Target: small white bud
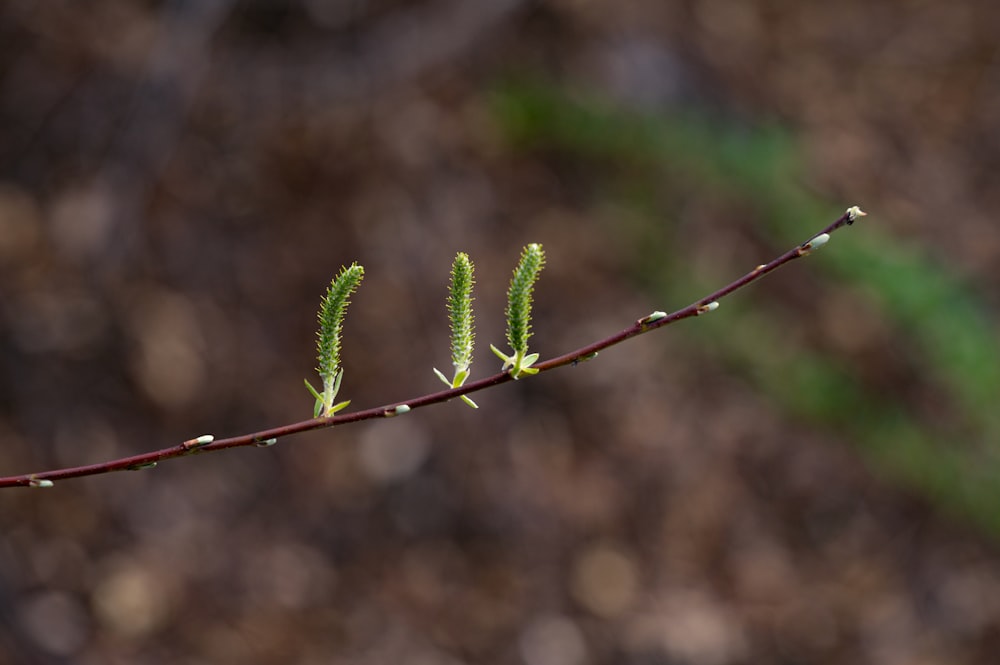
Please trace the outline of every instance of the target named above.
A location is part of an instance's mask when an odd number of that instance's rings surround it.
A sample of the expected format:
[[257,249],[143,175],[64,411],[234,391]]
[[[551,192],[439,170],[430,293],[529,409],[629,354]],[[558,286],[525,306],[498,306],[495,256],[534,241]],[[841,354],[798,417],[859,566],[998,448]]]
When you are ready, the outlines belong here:
[[829,241],[830,237],[826,232],[818,235],[798,248],[798,256],[806,256],[824,245]]
[[138,464],[128,467],[128,471],[137,471],[149,469],[153,468],[157,466],[157,462],[153,461],[148,463]]
[[209,434],[205,434],[193,439],[190,439],[182,443],[183,448],[188,449],[200,447],[213,442],[215,437]]
[[811,250],[815,250],[824,245],[830,240],[830,235],[826,233],[822,233],[817,236],[807,243],[807,247]]
[[859,217],[868,215],[862,210],[857,206],[852,206],[845,211],[848,217],[848,222],[852,223]]
[[666,317],[668,313],[661,311],[655,311],[643,318],[638,321],[639,325],[642,326],[658,321]]
[[410,405],[402,404],[384,412],[385,417],[393,417],[407,413],[411,410]]
[[269,439],[258,441],[254,444],[257,447],[269,447],[275,445],[277,442],[277,438],[269,438]]
[[713,301],[706,304],[699,306],[697,310],[698,315],[714,311],[719,307],[719,303],[717,301]]
[[51,488],[55,484],[50,480],[33,478],[29,480],[29,486],[33,488]]

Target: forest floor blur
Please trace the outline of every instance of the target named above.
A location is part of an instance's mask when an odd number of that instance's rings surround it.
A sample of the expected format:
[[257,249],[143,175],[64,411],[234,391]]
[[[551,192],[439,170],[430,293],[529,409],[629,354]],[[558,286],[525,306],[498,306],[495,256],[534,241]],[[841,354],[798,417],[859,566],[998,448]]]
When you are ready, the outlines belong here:
[[856,203],[872,214],[817,253],[724,302],[717,313],[610,349],[591,362],[479,394],[477,412],[457,402],[389,421],[310,434],[262,451],[242,450],[164,464],[154,471],[67,481],[49,492],[5,493],[0,506],[0,662],[427,663],[835,664],[918,665],[989,662],[1000,649],[1000,468],[989,448],[1000,428],[989,402],[997,392],[994,310],[1000,278],[998,76],[993,54],[998,10],[961,2],[910,9],[889,3],[611,2],[357,3],[342,11],[311,0],[279,9],[267,2],[164,3],[157,8],[103,0],[88,8],[8,6],[0,12],[0,272],[3,368],[0,465],[11,474],[162,448],[208,430],[221,437],[309,417],[314,313],[323,288],[341,264],[363,263],[367,275],[347,318],[343,396],[361,409],[439,388],[430,368],[448,369],[444,289],[452,255],[466,250],[477,264],[477,377],[495,371],[487,344],[502,342],[504,287],[522,245],[541,241],[549,255],[537,292],[533,347],[548,358],[617,331],[651,311],[676,309],[789,248]]

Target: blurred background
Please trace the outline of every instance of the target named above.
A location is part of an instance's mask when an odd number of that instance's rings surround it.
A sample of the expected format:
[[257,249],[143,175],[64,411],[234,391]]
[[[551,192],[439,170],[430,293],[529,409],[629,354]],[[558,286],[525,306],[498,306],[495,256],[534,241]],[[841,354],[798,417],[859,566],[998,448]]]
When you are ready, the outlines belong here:
[[0,476],[89,463],[160,448],[209,431],[222,438],[309,418],[313,404],[301,381],[314,376],[315,311],[338,267],[358,260],[367,273],[346,320],[342,397],[362,409],[440,389],[432,366],[451,374],[444,300],[451,258],[466,250],[477,265],[477,378],[499,369],[487,344],[502,345],[505,287],[522,246],[542,242],[549,260],[537,289],[532,349],[549,358],[620,330],[652,310],[676,310],[809,237],[855,203],[871,214],[816,254],[727,299],[719,311],[610,349],[591,362],[480,393],[476,412],[455,401],[400,418],[305,434],[264,449],[243,449],[162,464],[154,470],[64,481],[47,491],[0,491],[0,663],[51,663],[722,665],[745,663],[922,665],[994,662],[1000,647],[1000,351],[997,334],[1000,180],[1000,9],[987,3],[736,0],[413,0],[256,0],[37,2],[0,3]]

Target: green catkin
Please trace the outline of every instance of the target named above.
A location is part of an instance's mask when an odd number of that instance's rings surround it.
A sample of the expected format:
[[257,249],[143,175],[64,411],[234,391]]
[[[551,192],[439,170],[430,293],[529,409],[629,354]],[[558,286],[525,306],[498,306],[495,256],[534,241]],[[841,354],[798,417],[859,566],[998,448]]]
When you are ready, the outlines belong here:
[[460,252],[456,255],[452,268],[450,291],[448,301],[448,309],[451,327],[451,341],[452,361],[456,372],[466,372],[471,364],[474,344],[474,319],[472,309],[472,290],[474,283],[474,265],[467,254]]
[[518,265],[513,274],[508,293],[508,304],[506,312],[508,326],[507,339],[513,351],[522,355],[527,352],[528,340],[531,335],[530,325],[532,298],[534,285],[544,264],[544,255],[541,244],[531,243],[524,248]]
[[350,296],[355,292],[364,276],[364,268],[356,263],[352,263],[349,267],[342,268],[340,272],[332,281],[322,301],[318,316],[319,326],[317,349],[318,349],[318,365],[317,370],[325,385],[333,383],[340,367],[341,338],[344,320]]
[[341,338],[344,320],[350,297],[358,287],[364,275],[363,267],[353,262],[349,267],[342,268],[339,274],[333,279],[322,300],[318,315],[319,331],[317,335],[318,365],[316,369],[322,380],[323,386],[322,393],[317,392],[308,381],[304,382],[315,399],[314,417],[328,417],[347,406],[349,402],[334,403],[343,374],[340,364]]

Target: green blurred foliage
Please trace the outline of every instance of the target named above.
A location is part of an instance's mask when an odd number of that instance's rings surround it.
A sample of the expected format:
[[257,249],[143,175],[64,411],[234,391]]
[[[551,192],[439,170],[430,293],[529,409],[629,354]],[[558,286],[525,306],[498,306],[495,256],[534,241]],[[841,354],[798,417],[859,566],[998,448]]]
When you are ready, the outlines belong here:
[[[882,473],[1000,536],[1000,465],[992,442],[1000,440],[1000,417],[992,402],[1000,392],[1000,357],[996,327],[972,288],[946,267],[936,264],[914,243],[892,237],[879,227],[877,202],[871,202],[872,214],[853,229],[835,234],[831,246],[809,260],[809,269],[837,289],[847,289],[873,303],[892,328],[894,343],[909,353],[921,376],[944,393],[961,421],[942,423],[927,418],[896,395],[866,385],[843,366],[843,360],[784,335],[780,318],[744,293],[726,301],[721,312],[681,328],[690,335],[689,341],[747,378],[787,417],[825,427],[857,443],[861,451]],[[789,134],[776,127],[752,128],[687,112],[651,114],[619,109],[604,101],[537,86],[507,86],[495,92],[493,109],[510,145],[520,150],[541,151],[605,166],[608,179],[595,194],[631,211],[620,227],[634,247],[636,279],[660,301],[679,307],[736,276],[721,272],[706,279],[664,228],[663,219],[674,221],[668,200],[682,196],[715,197],[737,202],[763,233],[781,247],[801,242],[852,204],[865,202],[843,201],[834,206],[801,184],[795,142]]]

